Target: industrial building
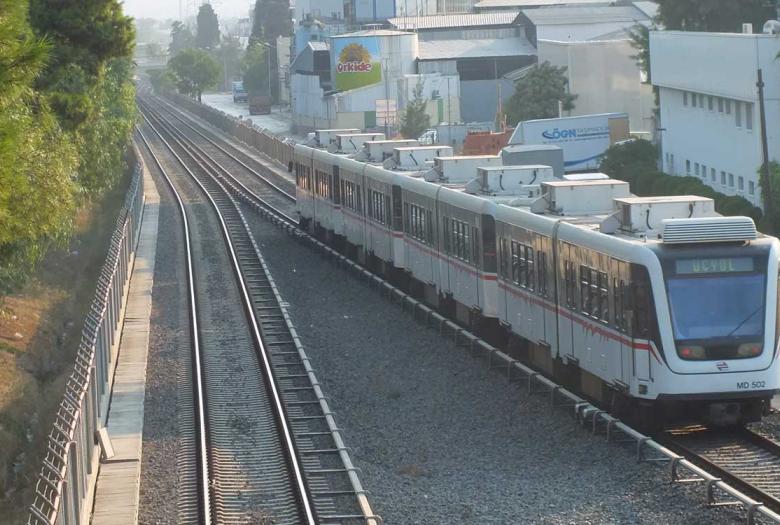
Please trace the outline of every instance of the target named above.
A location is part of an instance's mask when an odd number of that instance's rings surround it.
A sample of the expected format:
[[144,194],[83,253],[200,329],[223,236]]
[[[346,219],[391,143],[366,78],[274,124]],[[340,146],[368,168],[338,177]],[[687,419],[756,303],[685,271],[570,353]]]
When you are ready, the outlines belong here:
[[[780,40],[774,35],[758,34],[652,31],[650,37],[651,61],[651,77],[660,94],[661,151],[664,171],[674,175],[699,177],[702,181],[721,193],[743,196],[755,205],[762,204],[758,171],[763,162],[759,95],[757,85],[759,69],[763,74],[769,160],[780,160],[780,63],[776,60],[780,47]],[[690,75],[691,64],[696,64],[696,75]]]

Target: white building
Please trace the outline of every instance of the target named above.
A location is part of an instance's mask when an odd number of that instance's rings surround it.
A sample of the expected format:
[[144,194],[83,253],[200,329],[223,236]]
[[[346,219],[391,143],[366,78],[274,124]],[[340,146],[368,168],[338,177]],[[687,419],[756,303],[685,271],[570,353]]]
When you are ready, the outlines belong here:
[[763,72],[768,143],[770,160],[780,160],[780,62],[775,59],[780,49],[780,39],[773,35],[662,31],[653,31],[650,40],[652,81],[660,90],[660,115],[662,158],[664,171],[671,174],[696,176],[721,193],[743,196],[757,206],[761,204],[758,171],[763,162],[757,79],[758,68]]

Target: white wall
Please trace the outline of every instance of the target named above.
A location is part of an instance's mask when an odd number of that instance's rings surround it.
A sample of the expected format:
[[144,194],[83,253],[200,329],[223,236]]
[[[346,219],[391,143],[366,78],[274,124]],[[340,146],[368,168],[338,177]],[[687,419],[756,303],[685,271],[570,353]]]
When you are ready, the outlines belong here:
[[622,30],[633,25],[632,23],[618,22],[606,22],[602,23],[574,24],[548,25],[541,25],[537,26],[537,40],[572,41],[582,41],[589,40],[610,33]]
[[343,8],[344,4],[343,0],[295,0],[295,19],[299,21],[304,19],[306,14],[309,13],[315,18],[322,17],[333,17],[334,12],[337,18],[344,18]]
[[633,56],[637,53],[628,40],[567,42],[539,40],[538,45],[538,59],[540,63],[547,61],[554,65],[567,67],[571,92],[579,96],[574,102],[576,108],[571,112],[572,116],[612,112],[624,112],[629,114],[630,126],[631,131],[651,132],[654,128],[653,114],[654,100],[651,86],[642,83],[639,69]]
[[[770,160],[780,160],[780,64],[774,58],[780,49],[780,39],[765,35],[665,32],[651,32],[651,65],[653,82],[660,89],[660,111],[663,167],[666,172],[678,175],[688,175],[686,161],[690,161],[690,175],[696,176],[696,163],[699,164],[700,178],[715,189],[726,194],[743,196],[756,205],[762,204],[757,171],[762,163],[760,120],[756,82],[758,67],[762,68],[764,76],[768,142]],[[752,129],[746,123],[748,103],[752,109]],[[741,127],[737,125],[736,104],[740,106]],[[752,180],[756,192],[750,195],[749,184]],[[739,190],[739,176],[744,178],[744,188]],[[707,178],[702,177],[702,165],[707,167]],[[716,168],[716,180],[712,181],[711,168]],[[726,172],[726,183],[722,184],[721,171]],[[729,184],[729,173],[734,175],[733,186]],[[710,97],[714,108],[709,110]],[[695,94],[697,105],[692,103]]]

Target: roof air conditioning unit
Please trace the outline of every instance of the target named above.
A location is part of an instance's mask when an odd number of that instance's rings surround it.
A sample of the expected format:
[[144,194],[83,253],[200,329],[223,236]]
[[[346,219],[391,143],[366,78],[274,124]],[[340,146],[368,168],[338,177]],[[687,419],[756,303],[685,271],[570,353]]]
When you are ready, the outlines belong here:
[[743,23],[742,26],[742,33],[745,34],[752,34],[753,30],[752,23]]

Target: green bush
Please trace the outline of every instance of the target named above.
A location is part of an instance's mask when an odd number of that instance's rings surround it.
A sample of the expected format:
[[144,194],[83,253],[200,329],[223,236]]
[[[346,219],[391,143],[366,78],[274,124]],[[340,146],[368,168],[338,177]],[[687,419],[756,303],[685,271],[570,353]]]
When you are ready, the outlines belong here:
[[647,140],[635,140],[626,143],[613,146],[606,152],[601,164],[601,171],[613,178],[629,182],[633,193],[640,196],[685,195],[696,195],[713,199],[717,213],[730,216],[740,215],[750,217],[765,231],[770,233],[778,230],[774,226],[777,222],[764,219],[761,209],[752,205],[749,201],[742,197],[725,195],[716,191],[697,178],[689,176],[682,177],[665,174],[657,169],[658,149]]

